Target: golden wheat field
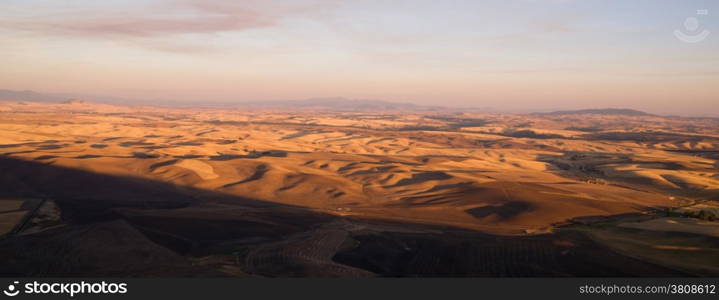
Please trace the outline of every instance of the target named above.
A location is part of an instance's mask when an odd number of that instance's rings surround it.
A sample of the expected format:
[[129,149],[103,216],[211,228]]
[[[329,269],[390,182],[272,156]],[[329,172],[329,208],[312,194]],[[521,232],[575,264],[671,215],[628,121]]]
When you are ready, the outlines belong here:
[[[362,111],[190,108],[123,106],[74,101],[57,104],[8,101],[0,103],[0,224],[7,236],[1,241],[8,274],[79,275],[161,275],[173,272],[228,276],[507,276],[638,275],[717,274],[717,221],[692,222],[662,218],[679,210],[712,206],[719,198],[719,120],[619,113],[494,114],[439,111]],[[706,254],[690,265],[665,264],[658,257],[696,253]],[[615,239],[649,237],[649,232],[662,243],[615,247]],[[79,262],[47,268],[42,261],[56,255]],[[108,257],[143,256],[147,263],[120,263]],[[691,234],[691,242],[686,235],[673,244],[676,233]]]

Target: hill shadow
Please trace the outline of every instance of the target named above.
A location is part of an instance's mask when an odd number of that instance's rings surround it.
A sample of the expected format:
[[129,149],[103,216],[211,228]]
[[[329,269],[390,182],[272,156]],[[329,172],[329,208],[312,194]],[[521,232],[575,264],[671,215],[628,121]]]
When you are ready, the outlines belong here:
[[338,217],[311,211],[302,207],[275,203],[136,177],[106,175],[44,163],[0,156],[0,199],[50,199],[60,208],[62,225],[38,233],[7,236],[0,239],[0,276],[127,276],[131,275],[160,276],[222,276],[211,268],[194,266],[184,255],[203,255],[218,242],[242,239],[257,241],[279,238],[286,235],[309,230],[320,223],[328,222]]
[[681,276],[686,274],[615,253],[579,233],[563,233],[535,236],[497,236],[469,230],[396,221],[380,221],[338,216],[314,211],[303,207],[281,204],[142,178],[101,174],[39,162],[0,156],[0,198],[36,198],[52,200],[61,210],[60,224],[35,233],[21,233],[0,239],[0,276],[37,276],[54,277],[77,276],[123,276],[204,277],[257,275],[275,277],[300,276],[328,277],[381,276],[491,276]]

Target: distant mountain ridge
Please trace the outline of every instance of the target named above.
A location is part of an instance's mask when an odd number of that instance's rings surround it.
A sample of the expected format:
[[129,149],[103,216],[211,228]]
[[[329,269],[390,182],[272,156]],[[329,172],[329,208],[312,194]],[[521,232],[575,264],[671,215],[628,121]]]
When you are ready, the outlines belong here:
[[440,109],[443,110],[448,108],[437,106],[428,106],[409,103],[402,103],[377,100],[349,99],[338,97],[336,98],[318,98],[302,100],[280,101],[249,102],[232,104],[232,106],[240,107],[259,108],[285,108],[308,109],[333,110],[344,111],[361,111],[384,110],[398,110],[421,111],[428,111]]
[[36,92],[27,90],[23,91],[4,90],[0,90],[0,100],[15,100],[20,101],[43,102],[58,102],[62,101],[67,100],[66,98],[59,96],[41,93]]
[[[520,113],[522,112],[498,110],[491,108],[467,107],[450,107],[386,101],[381,100],[351,99],[339,97],[296,100],[257,101],[247,102],[201,101],[141,100],[123,99],[110,97],[67,94],[42,93],[28,90],[22,91],[6,90],[0,89],[0,100],[21,101],[52,103],[81,104],[81,99],[90,103],[96,103],[120,105],[142,105],[176,107],[242,108],[257,109],[285,109],[359,112],[366,111],[395,111],[418,112],[429,112],[438,111],[460,113],[464,112],[483,113]],[[656,116],[639,110],[618,108],[566,110],[541,113],[531,113],[535,115],[572,115],[585,114],[608,115],[641,116]]]
[[84,99],[89,102],[120,105],[150,105],[184,107],[199,106],[197,107],[232,108],[277,109],[325,110],[344,111],[378,111],[387,110],[418,111],[422,112],[438,110],[447,110],[447,107],[424,105],[376,100],[350,99],[340,97],[326,98],[317,98],[301,100],[289,100],[242,102],[191,101],[179,101],[151,100],[147,101],[137,100],[125,100],[100,96],[96,97],[83,95],[38,93],[33,91],[0,90],[0,100],[24,101],[71,104],[78,104],[81,100],[75,99]]
[[86,101],[78,99],[70,99],[65,101],[59,102],[62,104],[83,104],[87,103]]
[[608,115],[614,115],[637,116],[652,116],[654,115],[641,111],[632,109],[614,108],[606,108],[604,109],[589,109],[573,110],[557,111],[545,113],[537,113],[540,115],[570,115],[585,114]]

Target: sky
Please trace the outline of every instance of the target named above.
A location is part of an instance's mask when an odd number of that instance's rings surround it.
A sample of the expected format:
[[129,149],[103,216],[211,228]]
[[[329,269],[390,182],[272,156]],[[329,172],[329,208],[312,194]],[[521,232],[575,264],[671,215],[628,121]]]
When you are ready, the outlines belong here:
[[547,110],[615,107],[640,109],[654,113],[719,116],[719,0],[478,0],[474,1],[292,0],[123,0],[1,0],[0,5],[0,89],[110,96],[125,99],[175,101],[248,102],[333,97],[380,100],[444,106],[483,107],[505,110]]

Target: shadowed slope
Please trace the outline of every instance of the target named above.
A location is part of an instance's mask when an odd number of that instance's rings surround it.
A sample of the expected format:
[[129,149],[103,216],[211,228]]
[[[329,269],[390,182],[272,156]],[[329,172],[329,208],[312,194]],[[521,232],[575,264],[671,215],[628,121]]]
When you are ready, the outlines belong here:
[[[247,276],[248,272],[265,276],[372,276],[376,274],[394,276],[565,276],[580,275],[633,276],[640,275],[663,276],[681,275],[676,272],[619,255],[587,242],[584,237],[560,234],[537,237],[502,237],[503,243],[491,244],[496,236],[470,231],[408,223],[371,221],[349,218],[345,219],[296,207],[268,203],[210,191],[178,187],[170,184],[143,179],[111,176],[2,157],[0,161],[0,184],[9,188],[2,191],[2,198],[26,196],[46,197],[55,201],[61,207],[63,224],[33,233],[21,233],[0,240],[0,274],[8,276]],[[509,253],[533,253],[525,263],[482,267],[481,261],[510,258],[496,256],[497,251]],[[377,265],[376,254],[396,258],[392,264]],[[596,265],[588,269],[575,268],[583,262],[594,261]],[[449,261],[468,267],[446,269]],[[575,241],[560,247],[552,246],[561,240]],[[477,242],[470,247],[462,244],[461,240]]]

